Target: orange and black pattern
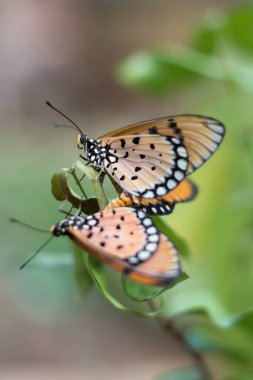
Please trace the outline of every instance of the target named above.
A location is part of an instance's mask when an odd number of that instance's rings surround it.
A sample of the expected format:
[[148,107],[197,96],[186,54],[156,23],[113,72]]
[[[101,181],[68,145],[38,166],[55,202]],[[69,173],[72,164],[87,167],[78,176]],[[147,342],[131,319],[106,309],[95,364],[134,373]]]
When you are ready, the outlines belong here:
[[78,137],[78,146],[84,149],[88,159],[95,167],[103,166],[106,173],[127,193],[149,199],[166,194],[173,189],[188,175],[203,164],[214,152],[222,141],[225,132],[223,124],[214,119],[202,116],[190,115],[181,115],[151,120],[131,125],[109,133],[97,140],[88,139],[85,135]]
[[143,211],[130,208],[123,208],[108,209],[85,218],[81,216],[75,216],[57,223],[51,230],[55,236],[67,235],[80,247],[134,280],[141,283],[160,286],[172,282],[181,272],[178,254],[174,246],[165,235],[160,234],[150,218]]
[[129,195],[123,192],[115,199],[110,202],[107,207],[108,209],[118,207],[134,207],[142,210],[146,213],[150,215],[167,215],[173,212],[175,204],[180,203],[187,202],[193,200],[196,196],[198,192],[196,185],[190,181],[185,178],[176,188],[168,193],[162,197],[159,197],[151,199],[147,199]]

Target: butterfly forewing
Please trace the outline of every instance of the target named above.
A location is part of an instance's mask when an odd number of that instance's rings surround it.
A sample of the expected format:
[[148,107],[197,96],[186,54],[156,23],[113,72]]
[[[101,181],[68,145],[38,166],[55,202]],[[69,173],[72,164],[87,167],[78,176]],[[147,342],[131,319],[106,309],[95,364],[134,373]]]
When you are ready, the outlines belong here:
[[222,141],[225,132],[224,125],[215,119],[203,116],[193,115],[175,115],[146,121],[127,126],[107,134],[101,138],[103,142],[110,136],[117,136],[139,134],[157,134],[165,136],[169,136],[182,137],[185,148],[186,147],[188,155],[188,161],[187,174],[189,174],[204,163],[214,152]]
[[131,194],[140,196],[144,198],[152,198],[163,195],[177,186],[186,174],[188,164],[187,157],[187,152],[182,143],[182,138],[156,135],[143,134],[139,136],[134,135],[126,136],[122,136],[120,139],[116,138],[107,138],[105,143],[109,146],[108,155],[104,162],[105,169],[115,182],[119,184],[122,189]]
[[110,253],[110,255],[121,259],[125,259],[140,251],[145,244],[146,240],[145,228],[141,225],[136,213],[131,211],[131,209],[113,209],[95,214],[86,218],[86,222],[82,229],[69,228],[69,232],[73,238],[83,245],[89,247],[93,247],[97,250]]
[[[54,228],[53,233],[57,236],[65,234],[69,235],[75,243],[104,262],[134,279],[145,284],[154,284],[161,285],[169,282],[180,274],[180,267],[178,259],[178,255],[172,243],[158,232],[152,221],[143,211],[130,208],[117,208],[107,210],[90,216],[86,218],[78,217],[72,217],[68,220],[58,223]],[[149,261],[150,265],[144,266]]]

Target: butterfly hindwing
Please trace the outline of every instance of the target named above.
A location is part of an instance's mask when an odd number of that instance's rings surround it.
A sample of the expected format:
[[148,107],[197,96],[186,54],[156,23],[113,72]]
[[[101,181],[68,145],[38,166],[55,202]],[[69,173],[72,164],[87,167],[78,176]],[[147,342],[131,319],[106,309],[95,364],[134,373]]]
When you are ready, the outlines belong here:
[[187,179],[184,179],[176,188],[172,190],[162,197],[159,197],[151,199],[147,199],[129,195],[129,194],[122,192],[117,198],[113,200],[108,204],[107,208],[124,207],[135,207],[141,209],[148,214],[153,215],[168,215],[173,212],[175,204],[178,203],[187,202],[193,200],[196,196],[198,191],[196,185]]
[[[149,217],[143,211],[130,208],[116,208],[97,213],[86,218],[80,217],[72,217],[59,223],[54,227],[53,232],[56,236],[63,235],[69,235],[72,240],[82,248],[119,271],[124,273],[136,281],[147,284],[162,285],[173,280],[179,275],[181,271],[177,251],[171,242],[164,236],[160,234]],[[148,263],[149,261],[151,265],[143,265]]]

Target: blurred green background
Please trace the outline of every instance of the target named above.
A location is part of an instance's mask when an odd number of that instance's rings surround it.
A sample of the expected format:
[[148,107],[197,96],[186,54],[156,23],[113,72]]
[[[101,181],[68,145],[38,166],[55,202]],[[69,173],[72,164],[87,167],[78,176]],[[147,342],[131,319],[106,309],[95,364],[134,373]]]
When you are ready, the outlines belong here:
[[[1,242],[0,379],[42,379],[51,377],[65,379],[179,379],[176,374],[169,378],[169,372],[194,363],[192,355],[181,343],[159,329],[154,320],[143,319],[114,310],[94,288],[81,300],[74,275],[70,243],[64,239],[55,239],[31,265],[21,272],[17,269],[45,240],[47,236],[7,222],[10,215],[46,229],[63,217],[57,210],[59,205],[50,194],[50,177],[59,168],[70,167],[77,157],[76,136],[74,131],[53,129],[53,123],[63,121],[44,104],[49,100],[70,116],[92,137],[133,122],[175,113],[190,113],[205,114],[221,120],[228,127],[224,142],[209,162],[192,176],[199,187],[199,195],[194,202],[176,206],[174,214],[162,219],[189,244],[191,258],[183,260],[184,268],[191,278],[165,293],[165,317],[171,317],[184,334],[191,349],[201,353],[208,365],[213,379],[242,380],[253,378],[253,299],[252,295],[253,281],[253,126],[253,3],[240,1],[132,0],[16,1],[9,2],[1,0],[0,4],[1,94],[1,130],[2,194]],[[117,280],[119,276],[110,270],[109,275]],[[190,370],[181,379],[190,379]]]

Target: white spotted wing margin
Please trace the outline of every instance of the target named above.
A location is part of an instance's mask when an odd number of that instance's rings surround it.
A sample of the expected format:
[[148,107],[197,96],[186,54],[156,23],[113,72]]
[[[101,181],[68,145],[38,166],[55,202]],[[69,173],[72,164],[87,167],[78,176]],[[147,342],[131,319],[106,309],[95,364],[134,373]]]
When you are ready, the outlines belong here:
[[150,218],[143,211],[121,207],[123,208],[110,209],[97,213],[86,218],[80,217],[73,217],[56,224],[52,230],[55,236],[67,235],[78,245],[83,249],[114,268],[123,273],[133,280],[143,284],[161,286],[172,282],[180,275],[181,270],[178,253],[173,245],[165,235],[160,234]]

